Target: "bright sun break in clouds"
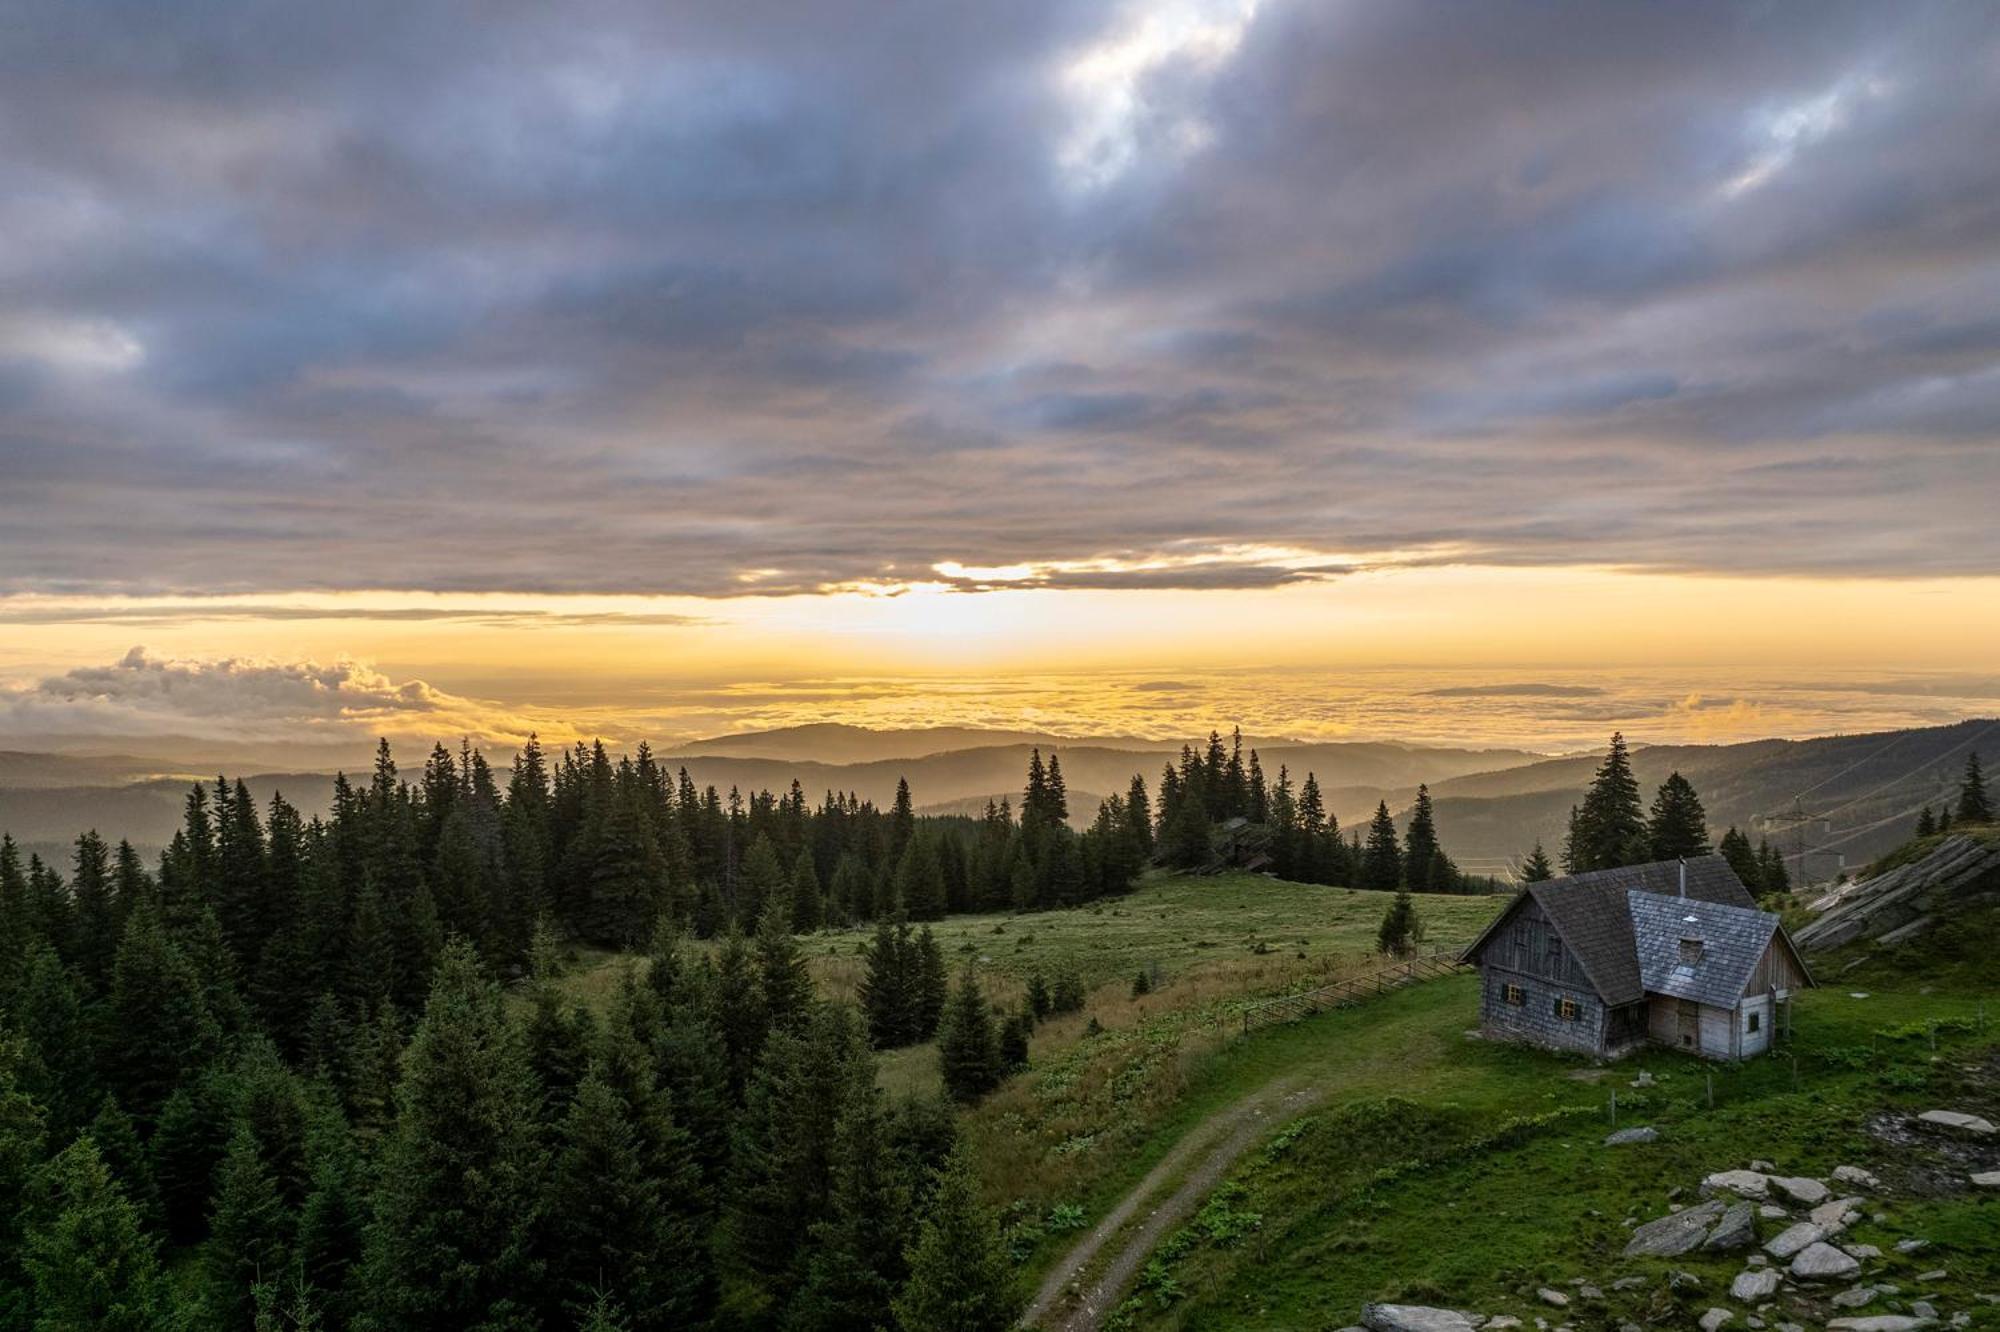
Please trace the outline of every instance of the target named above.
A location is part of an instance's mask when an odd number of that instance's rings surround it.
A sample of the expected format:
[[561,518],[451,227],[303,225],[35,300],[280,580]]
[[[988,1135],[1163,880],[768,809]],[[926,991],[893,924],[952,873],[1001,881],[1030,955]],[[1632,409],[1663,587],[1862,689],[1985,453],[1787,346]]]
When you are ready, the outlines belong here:
[[1114,182],[1151,149],[1177,156],[1197,150],[1209,141],[1212,132],[1198,117],[1152,101],[1149,81],[1171,68],[1180,79],[1173,95],[1187,96],[1187,84],[1214,76],[1234,55],[1263,0],[1168,0],[1127,6],[1113,33],[1067,60],[1061,71],[1062,85],[1071,102],[1074,122],[1057,153],[1066,176],[1079,188],[1094,189]]

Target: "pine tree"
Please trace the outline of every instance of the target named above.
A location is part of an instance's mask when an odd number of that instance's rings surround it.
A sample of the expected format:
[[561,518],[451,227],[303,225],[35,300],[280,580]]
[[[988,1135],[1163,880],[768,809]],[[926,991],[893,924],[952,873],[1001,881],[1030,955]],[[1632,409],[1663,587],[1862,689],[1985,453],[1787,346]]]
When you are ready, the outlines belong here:
[[824,912],[821,888],[812,851],[809,847],[801,850],[794,866],[790,904],[791,926],[798,933],[811,933],[819,929],[824,922]]
[[106,1094],[88,1130],[113,1178],[133,1205],[143,1228],[149,1233],[158,1233],[163,1222],[158,1191],[149,1158],[131,1117],[124,1112],[113,1096]]
[[992,1216],[979,1202],[970,1156],[962,1149],[955,1152],[941,1172],[916,1241],[908,1253],[909,1279],[893,1304],[900,1332],[1008,1332],[1024,1305],[1013,1283],[1013,1269]]
[[1415,926],[1415,911],[1410,892],[1406,889],[1397,892],[1380,925],[1377,944],[1378,952],[1389,955],[1400,955],[1410,950]]
[[22,1088],[19,1071],[27,1056],[19,1039],[0,1035],[0,1326],[16,1327],[13,1308],[28,1280],[22,1266],[22,1234],[32,1181],[45,1158],[47,1131],[45,1111]]
[[115,1183],[90,1136],[82,1135],[38,1171],[30,1187],[21,1259],[31,1284],[37,1328],[55,1332],[164,1332],[171,1324],[167,1295],[151,1241],[142,1233],[136,1210]]
[[745,855],[738,878],[738,919],[748,928],[754,929],[763,918],[767,905],[772,901],[790,897],[790,883],[775,848],[768,837],[759,832]]
[[913,834],[915,824],[911,793],[907,780],[899,776],[891,813],[889,842],[887,848],[888,858],[892,863],[900,859]]
[[812,983],[797,941],[789,930],[787,904],[781,899],[772,899],[759,923],[755,945],[761,1011],[771,1028],[798,1029],[804,1025],[813,1004]]
[[448,946],[403,1062],[395,1125],[383,1149],[381,1181],[368,1234],[363,1283],[367,1308],[378,1323],[391,1329],[439,1326],[529,1327],[540,1275],[529,1246],[538,1218],[540,1152],[535,1131],[533,1078],[497,987],[481,977],[473,949],[461,942]]
[[73,869],[69,885],[74,923],[73,934],[77,966],[87,991],[100,996],[107,988],[119,937],[118,922],[111,872],[109,848],[93,829],[75,839]]
[[274,1176],[263,1159],[255,1133],[246,1125],[240,1125],[232,1136],[217,1175],[209,1239],[203,1253],[205,1326],[254,1332],[256,1287],[286,1271],[290,1258],[287,1238],[293,1227]]
[[732,1096],[740,1097],[761,1051],[768,1028],[768,1018],[763,1008],[761,989],[751,953],[741,934],[733,926],[716,952],[714,974],[710,995],[710,1005],[728,1053]]
[[1554,877],[1554,871],[1539,839],[1523,864],[1519,877],[1521,882],[1528,883],[1548,881]]
[[1650,859],[1671,860],[1711,854],[1703,805],[1691,783],[1676,771],[1659,787],[1650,811],[1647,827]]
[[1037,1022],[1044,1019],[1051,1013],[1052,998],[1047,982],[1039,970],[1030,974],[1027,984],[1027,1008]]
[[1573,813],[1567,864],[1570,872],[1576,873],[1640,863],[1649,855],[1649,843],[1637,784],[1622,733],[1614,733],[1604,762],[1597,771],[1580,808]]
[[1404,848],[1404,883],[1411,892],[1441,891],[1451,885],[1437,881],[1443,855],[1438,842],[1433,804],[1426,785],[1420,784],[1405,837]]
[[952,1098],[966,1105],[975,1102],[999,1085],[1001,1078],[1000,1058],[992,1013],[972,971],[968,966],[946,1006],[938,1032],[939,1064],[945,1089]]
[[1759,890],[1762,870],[1757,852],[1746,835],[1731,825],[1718,843],[1718,850],[1740,882],[1755,896]]
[[858,994],[871,1045],[879,1049],[895,1048],[919,1040],[918,997],[913,940],[907,923],[885,919],[879,922],[872,939],[863,949],[865,971]]
[[1391,891],[1399,888],[1403,868],[1396,828],[1385,801],[1381,801],[1371,823],[1360,869],[1359,886],[1366,889]]
[[758,1277],[774,1308],[783,1308],[802,1279],[809,1252],[798,1241],[827,1216],[832,1186],[832,1150],[834,1123],[857,1081],[874,1079],[874,1069],[846,1008],[822,1004],[805,1032],[774,1031],[763,1052],[736,1124],[726,1222],[727,1244],[737,1261]]
[[1773,896],[1790,892],[1790,877],[1783,853],[1765,840],[1760,846],[1757,890],[1760,896]]
[[625,1099],[593,1069],[580,1084],[564,1121],[542,1213],[549,1218],[553,1270],[549,1274],[557,1299],[575,1315],[586,1317],[601,1287],[617,1290],[631,1303],[634,1329],[686,1327],[704,1320],[713,1307],[713,1280],[704,1260],[704,1237],[683,1208],[692,1182],[683,1137],[673,1130],[670,1138],[682,1159],[651,1160],[645,1133]]
[[1151,859],[1154,853],[1154,836],[1151,807],[1143,774],[1133,773],[1124,804],[1124,812],[1127,837],[1135,849],[1141,862]]
[[897,865],[894,880],[894,901],[912,920],[938,920],[945,914],[946,895],[942,869],[935,842],[929,835],[919,832],[910,838]]
[[1980,824],[1992,822],[1994,817],[1993,807],[1987,791],[1977,751],[1968,754],[1960,787],[1953,820],[1955,824]]
[[186,956],[168,939],[151,911],[140,911],[128,922],[116,955],[106,1017],[117,1038],[108,1048],[104,1063],[121,1105],[143,1124],[149,1123],[184,1075],[206,1062],[218,1048],[222,1036],[206,1001],[203,982]]
[[1935,817],[1931,808],[1927,803],[1922,809],[1915,830],[1915,837],[1922,838],[1932,836],[1936,831]]
[[835,1332],[888,1326],[892,1320],[891,1303],[907,1272],[904,1248],[908,1242],[909,1190],[889,1141],[889,1125],[878,1090],[866,1080],[856,1079],[834,1125],[830,1188],[825,1217],[811,1227],[804,1283],[785,1314],[784,1325],[790,1332]]

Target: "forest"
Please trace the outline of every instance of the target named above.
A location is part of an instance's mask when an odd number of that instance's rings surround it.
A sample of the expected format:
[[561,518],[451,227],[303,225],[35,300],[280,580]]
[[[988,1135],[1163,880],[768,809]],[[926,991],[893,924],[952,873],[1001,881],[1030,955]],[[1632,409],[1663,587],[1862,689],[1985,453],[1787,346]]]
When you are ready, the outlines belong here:
[[[1277,872],[1419,890],[1456,884],[1422,793],[1402,840],[1384,805],[1366,842],[1343,842],[1309,774],[1299,792],[1214,736],[1164,773],[1157,815],[1141,775],[1076,830],[1059,758],[1032,754],[1019,802],[991,801],[980,818],[917,816],[906,782],[886,810],[844,794],[718,792],[661,769],[646,746],[615,760],[601,743],[548,752],[531,740],[500,774],[475,747],[434,747],[414,778],[402,775],[386,740],[365,785],[337,778],[329,811],[309,818],[277,795],[260,809],[239,779],[190,788],[182,824],[155,864],[91,831],[78,836],[67,875],[0,838],[0,1328],[869,1328],[1001,1328],[1015,1306],[1009,1267],[956,1144],[951,1101],[975,1101],[1024,1065],[1034,1024],[1085,1002],[1075,976],[1038,977],[1013,1013],[989,1003],[970,967],[954,980],[927,925],[949,913],[1073,906],[1129,891],[1148,862],[1210,861],[1235,825],[1265,828]],[[818,1000],[805,970],[802,935],[872,921],[856,1005]],[[945,1100],[890,1103],[876,1087],[872,1050],[936,1040]],[[614,997],[597,1011],[571,1001],[559,981],[578,946],[630,953]]]

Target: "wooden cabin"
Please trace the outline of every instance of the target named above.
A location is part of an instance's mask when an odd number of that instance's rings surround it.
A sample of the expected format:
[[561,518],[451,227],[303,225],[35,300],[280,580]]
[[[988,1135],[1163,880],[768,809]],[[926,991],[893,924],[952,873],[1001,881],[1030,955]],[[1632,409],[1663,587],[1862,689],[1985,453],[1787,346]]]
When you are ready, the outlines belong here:
[[1789,1023],[1790,995],[1814,982],[1777,915],[1761,911],[1720,855],[1585,873],[1528,885],[1462,955],[1482,972],[1481,1027],[1488,1037],[1614,1058],[1650,1041],[1710,1058],[1736,1060],[1769,1050],[1780,1023]]

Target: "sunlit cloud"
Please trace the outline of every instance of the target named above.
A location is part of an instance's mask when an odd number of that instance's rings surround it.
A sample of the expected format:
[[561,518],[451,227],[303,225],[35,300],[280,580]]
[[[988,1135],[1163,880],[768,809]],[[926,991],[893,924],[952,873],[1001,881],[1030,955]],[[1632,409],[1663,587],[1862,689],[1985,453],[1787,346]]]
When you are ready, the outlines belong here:
[[1189,81],[1211,77],[1235,55],[1263,0],[1169,0],[1127,6],[1113,31],[1064,61],[1060,78],[1075,120],[1057,152],[1064,175],[1079,188],[1097,188],[1116,180],[1149,151],[1177,158],[1205,146],[1214,136],[1211,128],[1190,110],[1156,101],[1148,82],[1170,68],[1179,77],[1172,96],[1186,97]]
[[13,358],[35,361],[60,370],[97,371],[125,371],[139,365],[146,357],[145,347],[131,331],[114,321],[39,314],[0,315],[0,361]]
[[1818,94],[1762,112],[1757,121],[1759,143],[1749,164],[1722,185],[1722,197],[1732,199],[1764,186],[1791,165],[1799,154],[1846,128],[1859,104],[1888,98],[1893,88],[1885,79],[1867,76],[1849,76]]

